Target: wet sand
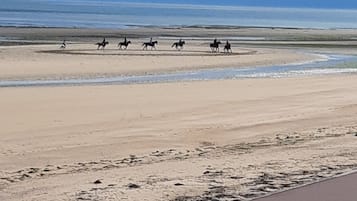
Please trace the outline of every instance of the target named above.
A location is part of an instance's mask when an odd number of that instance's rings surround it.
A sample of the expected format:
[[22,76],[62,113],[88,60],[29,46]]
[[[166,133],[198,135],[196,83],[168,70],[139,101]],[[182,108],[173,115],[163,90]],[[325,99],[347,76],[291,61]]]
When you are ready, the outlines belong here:
[[354,174],[343,176],[335,179],[331,179],[321,182],[299,188],[270,196],[265,198],[255,200],[258,201],[309,201],[355,201],[357,197],[357,175],[355,172]]

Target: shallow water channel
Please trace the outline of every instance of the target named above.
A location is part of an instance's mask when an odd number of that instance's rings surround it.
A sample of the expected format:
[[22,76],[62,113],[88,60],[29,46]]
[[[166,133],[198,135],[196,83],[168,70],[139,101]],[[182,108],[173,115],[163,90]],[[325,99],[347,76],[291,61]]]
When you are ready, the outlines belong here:
[[62,86],[95,85],[122,85],[133,84],[156,83],[164,83],[189,81],[212,80],[237,79],[252,78],[277,78],[292,77],[317,75],[338,74],[348,74],[357,73],[357,56],[339,55],[327,55],[326,60],[322,60],[308,63],[298,64],[279,65],[259,67],[239,68],[225,68],[209,69],[190,71],[184,71],[158,74],[131,76],[113,76],[89,78],[61,79],[29,80],[0,80],[0,87],[17,87]]

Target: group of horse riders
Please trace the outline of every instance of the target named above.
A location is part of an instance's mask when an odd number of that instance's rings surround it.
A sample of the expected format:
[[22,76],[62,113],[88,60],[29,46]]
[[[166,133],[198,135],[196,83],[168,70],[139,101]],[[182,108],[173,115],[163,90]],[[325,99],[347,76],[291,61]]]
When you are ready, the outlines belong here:
[[[156,46],[158,43],[158,41],[153,41],[151,37],[149,42],[145,42],[141,45],[143,46],[143,50],[148,50],[148,47],[151,47],[151,50],[155,49],[156,51]],[[222,43],[216,39],[214,39],[213,43],[210,43],[210,47],[212,52],[219,52],[219,47]],[[178,50],[182,50],[185,44],[185,41],[181,39],[177,42],[173,43],[174,44],[170,47],[174,48],[174,47]],[[125,37],[123,42],[120,42],[118,45],[119,49],[123,49],[126,50],[131,42],[129,39],[128,41],[126,37]],[[95,44],[99,47],[97,47],[98,51],[100,49],[105,49],[105,47],[110,43],[104,38],[102,42],[99,42]],[[227,53],[232,53],[232,50],[231,45],[227,39],[224,49],[224,52]],[[65,49],[67,47],[66,40],[64,40],[60,47],[61,49]]]

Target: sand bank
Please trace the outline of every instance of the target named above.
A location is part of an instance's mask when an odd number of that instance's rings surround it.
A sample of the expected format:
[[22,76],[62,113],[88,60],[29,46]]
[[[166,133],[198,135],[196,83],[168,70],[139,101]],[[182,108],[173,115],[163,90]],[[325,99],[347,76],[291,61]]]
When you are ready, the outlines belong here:
[[4,80],[25,79],[63,78],[84,77],[95,77],[109,75],[136,75],[187,70],[192,70],[206,68],[240,67],[259,66],[303,62],[318,59],[318,56],[290,51],[286,51],[274,49],[244,48],[236,47],[233,49],[235,54],[229,55],[209,53],[208,43],[202,42],[193,42],[187,46],[184,51],[179,52],[172,49],[170,41],[162,41],[159,45],[157,51],[142,51],[140,39],[133,44],[128,51],[121,51],[116,49],[116,43],[104,50],[96,50],[96,46],[91,44],[76,44],[70,45],[65,51],[59,51],[59,45],[22,46],[8,47],[2,47],[0,56],[1,61],[0,68],[1,73],[0,78]]

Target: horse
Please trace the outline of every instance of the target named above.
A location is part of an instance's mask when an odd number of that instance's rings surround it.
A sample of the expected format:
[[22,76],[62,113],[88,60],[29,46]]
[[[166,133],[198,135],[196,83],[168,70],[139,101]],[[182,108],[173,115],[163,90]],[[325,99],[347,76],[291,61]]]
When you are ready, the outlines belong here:
[[147,50],[148,46],[150,46],[152,51],[153,47],[156,51],[156,46],[158,43],[158,41],[151,41],[149,42],[148,42],[143,43],[142,47],[143,45],[143,50]]
[[125,36],[124,42],[120,42],[118,45],[119,49],[122,49],[123,45],[125,48],[124,47],[125,51],[128,47],[130,43],[131,45],[131,41],[127,41],[127,39]]
[[228,40],[227,41],[224,48],[224,52],[227,53],[232,53],[231,45]]
[[174,47],[178,50],[182,50],[184,45],[185,45],[185,41],[184,41],[180,39],[178,42],[173,43],[173,45],[171,47],[173,48]]
[[215,39],[213,43],[210,44],[211,51],[214,52],[219,52],[219,46],[221,43],[222,42],[218,41]]
[[98,45],[97,50],[101,49],[100,48],[101,46],[104,51],[105,47],[110,43],[104,39],[106,38],[104,38],[102,42],[100,42],[96,43],[97,47]]

